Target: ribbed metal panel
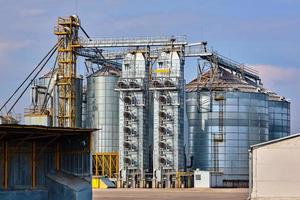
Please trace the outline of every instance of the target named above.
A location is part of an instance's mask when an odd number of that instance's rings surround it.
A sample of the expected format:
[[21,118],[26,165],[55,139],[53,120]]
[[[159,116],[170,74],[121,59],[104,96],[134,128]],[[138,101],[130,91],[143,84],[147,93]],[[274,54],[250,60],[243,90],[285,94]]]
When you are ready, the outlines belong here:
[[271,140],[276,139],[290,135],[290,102],[289,102],[285,100],[269,100],[269,139]]
[[115,90],[118,79],[118,75],[107,73],[109,74],[100,73],[96,73],[92,75],[87,78],[87,127],[92,128],[100,129],[93,134],[93,151],[98,153],[103,152],[118,152],[119,150],[119,93]]
[[[35,183],[37,188],[46,188],[46,183],[47,175],[54,173],[56,173],[56,163],[57,144],[61,145],[60,146],[59,154],[60,152],[60,170],[71,175],[89,178],[90,176],[90,163],[91,159],[89,150],[90,146],[89,138],[89,134],[82,134],[78,135],[66,136],[50,144],[49,139],[35,139],[35,158],[33,155],[33,142],[29,141],[22,141],[22,145],[20,142],[10,141],[7,142],[8,150],[8,157],[7,162],[8,170],[7,168],[8,176],[8,190],[17,190],[32,189],[32,180],[35,176]],[[1,171],[0,179],[1,183],[0,186],[0,190],[3,189],[4,175],[4,155],[4,143],[0,141],[0,173]],[[35,175],[32,174],[32,168],[33,158],[35,159]],[[35,133],[41,131],[36,129]],[[15,132],[9,131],[8,132],[13,134]]]
[[238,91],[234,92],[222,91],[212,91],[212,100],[210,100],[210,93],[206,91],[187,92],[187,114],[189,125],[189,153],[193,160],[193,168],[198,168],[202,170],[216,171],[221,173],[224,186],[232,186],[240,181],[248,181],[248,150],[250,145],[260,143],[268,140],[268,122],[269,118],[268,111],[268,97],[266,93],[244,92]]
[[[75,95],[76,93],[75,102],[75,127],[78,128],[82,127],[82,104],[83,86],[83,79],[81,78],[76,78],[75,83]],[[53,91],[53,92],[54,110],[53,122],[54,122],[53,126],[58,126],[57,116],[58,112],[58,89],[56,85]]]
[[76,96],[75,103],[75,121],[76,121],[75,125],[77,128],[81,128],[82,126],[82,106],[83,88],[83,79],[79,78],[76,78],[75,83],[75,91]]

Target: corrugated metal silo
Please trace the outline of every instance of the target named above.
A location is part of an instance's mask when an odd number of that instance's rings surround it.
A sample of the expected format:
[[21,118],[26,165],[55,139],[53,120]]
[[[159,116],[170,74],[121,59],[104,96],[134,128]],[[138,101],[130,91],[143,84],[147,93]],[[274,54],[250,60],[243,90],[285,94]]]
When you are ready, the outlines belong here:
[[109,66],[105,66],[87,78],[87,94],[86,101],[87,99],[86,112],[86,123],[88,128],[100,129],[93,133],[93,139],[94,171],[94,175],[107,175],[111,177],[118,172],[117,168],[119,145],[119,93],[115,90],[118,79],[120,75],[120,70]]
[[290,102],[283,97],[277,95],[277,94],[273,93],[269,93],[269,140],[277,139],[283,137],[290,135]]
[[263,142],[268,140],[268,96],[263,89],[254,84],[247,81],[230,72],[223,69],[218,69],[220,70],[216,76],[211,79],[212,72],[209,71],[201,76],[201,79],[196,79],[186,85],[187,95],[186,93],[187,114],[189,126],[189,153],[193,161],[192,168],[197,169],[211,171],[215,172],[215,178],[219,187],[242,187],[248,185],[248,152],[249,146],[258,143]]
[[91,75],[87,79],[87,124],[88,128],[94,128],[99,130],[95,132],[93,140],[93,152],[118,152],[118,136],[119,110],[118,106],[119,96],[118,92],[114,91],[119,77],[120,71],[112,67],[103,67],[103,68]]

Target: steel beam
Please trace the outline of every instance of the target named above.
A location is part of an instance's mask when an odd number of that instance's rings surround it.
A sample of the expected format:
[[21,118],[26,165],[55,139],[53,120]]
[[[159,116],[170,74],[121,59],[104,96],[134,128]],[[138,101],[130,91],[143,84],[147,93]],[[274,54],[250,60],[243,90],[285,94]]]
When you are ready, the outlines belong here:
[[124,47],[137,47],[158,46],[164,46],[181,45],[185,45],[187,44],[185,36],[179,36],[175,37],[160,37],[156,38],[154,37],[134,38],[115,38],[89,39],[80,39],[79,41],[80,47],[87,48],[103,48]]

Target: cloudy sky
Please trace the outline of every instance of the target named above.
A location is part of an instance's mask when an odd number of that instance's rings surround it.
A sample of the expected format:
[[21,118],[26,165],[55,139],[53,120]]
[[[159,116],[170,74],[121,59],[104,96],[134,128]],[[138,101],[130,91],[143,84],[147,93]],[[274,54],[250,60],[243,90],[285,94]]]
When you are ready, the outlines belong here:
[[[55,42],[56,38],[53,34],[53,27],[58,16],[66,16],[76,13],[81,18],[82,24],[91,36],[95,37],[150,36],[187,35],[189,41],[194,42],[203,40],[208,41],[209,46],[226,56],[255,68],[260,72],[265,87],[269,88],[292,100],[292,133],[300,132],[300,55],[300,1],[294,0],[225,0],[144,0],[25,0],[0,0],[0,21],[1,25],[0,34],[0,105],[35,66]],[[186,67],[186,78],[188,82],[195,76],[195,64],[189,63]],[[27,94],[16,108],[16,112],[21,113],[24,106],[29,104],[29,98]]]

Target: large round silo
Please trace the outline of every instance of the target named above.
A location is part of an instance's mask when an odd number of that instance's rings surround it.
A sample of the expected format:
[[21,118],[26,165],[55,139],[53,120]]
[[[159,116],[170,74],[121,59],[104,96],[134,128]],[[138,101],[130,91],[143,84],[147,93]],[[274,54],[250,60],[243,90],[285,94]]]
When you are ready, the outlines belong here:
[[98,71],[91,75],[87,79],[87,123],[86,121],[88,127],[91,128],[100,129],[95,132],[93,139],[93,151],[98,153],[102,152],[118,152],[119,148],[118,149],[119,143],[118,137],[119,125],[119,95],[117,91],[115,91],[116,85],[121,72],[117,69],[112,67],[103,67]]
[[268,140],[268,95],[257,86],[225,70],[221,70],[221,72],[215,77],[213,81],[210,81],[210,72],[205,73],[200,80],[196,79],[186,85],[186,106],[189,129],[189,154],[193,160],[192,164],[193,169],[198,169],[206,171],[212,171],[216,182],[215,186],[224,187],[246,187],[248,184],[248,173],[249,169],[248,156],[248,150],[251,145],[266,141]]
[[290,102],[286,99],[283,97],[279,96],[275,93],[269,93],[269,140],[277,139],[283,137],[290,135]]

